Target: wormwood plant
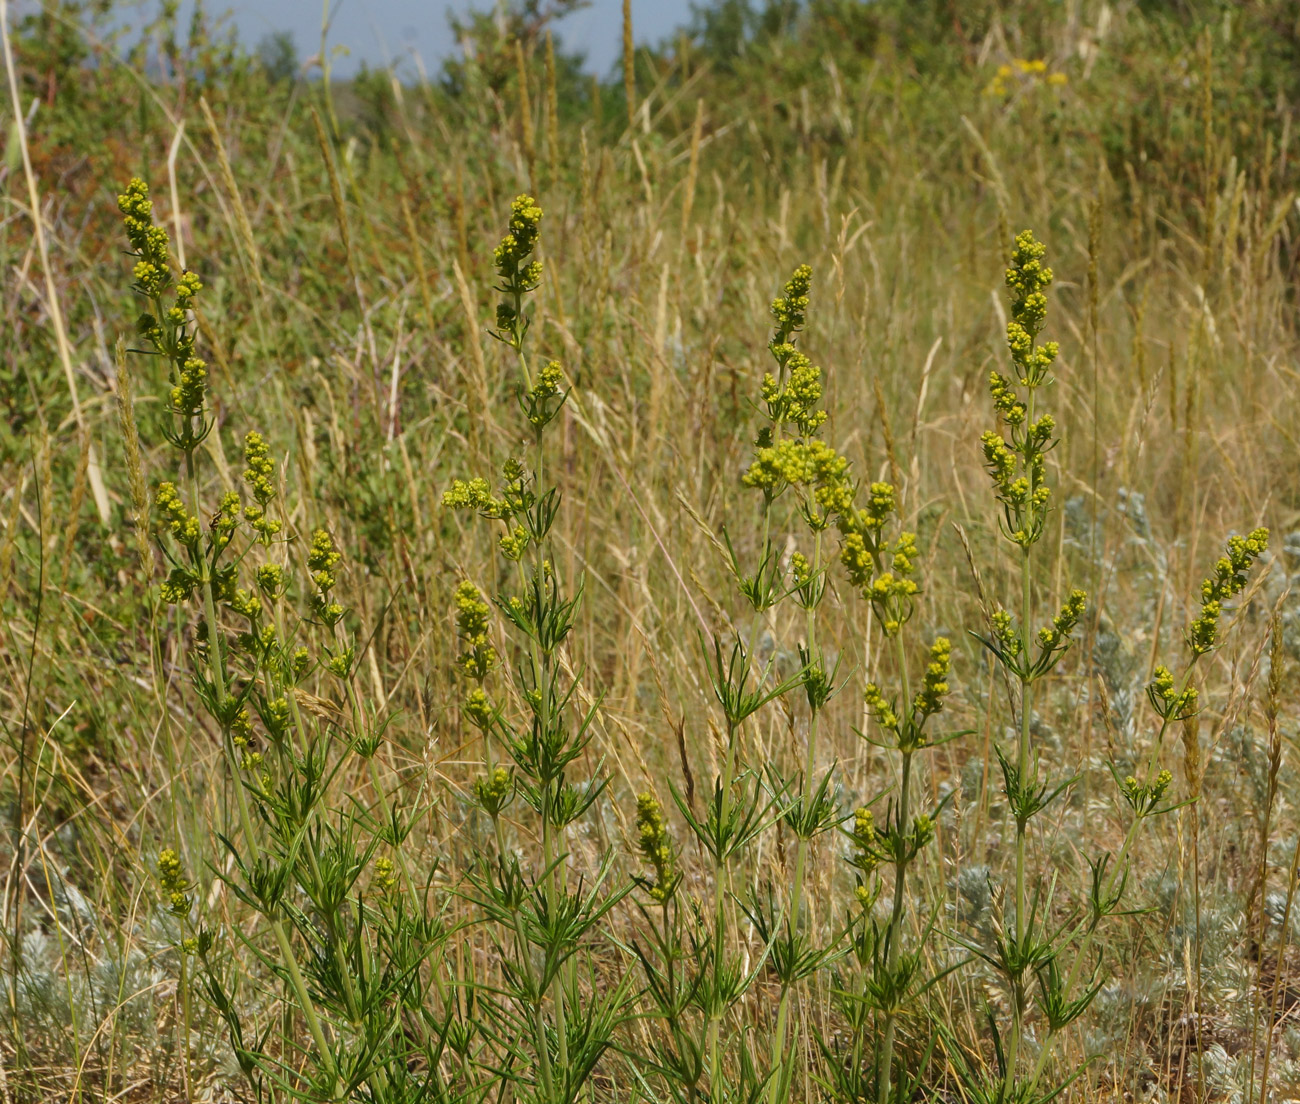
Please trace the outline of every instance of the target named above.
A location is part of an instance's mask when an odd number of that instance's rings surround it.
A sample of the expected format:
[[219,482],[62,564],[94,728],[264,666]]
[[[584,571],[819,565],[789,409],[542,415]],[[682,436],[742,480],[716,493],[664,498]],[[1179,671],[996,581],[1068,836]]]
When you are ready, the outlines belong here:
[[[133,288],[145,304],[136,330],[169,371],[168,423],[161,429],[180,463],[179,479],[159,483],[154,494],[160,550],[170,569],[159,589],[185,627],[190,677],[196,697],[216,729],[227,765],[236,818],[217,835],[230,860],[212,872],[261,923],[252,927],[205,916],[176,849],[164,849],[156,862],[168,909],[180,923],[182,996],[188,1002],[185,961],[196,960],[200,992],[226,1026],[234,1053],[258,1100],[342,1101],[348,1098],[392,1102],[445,1097],[441,1058],[450,1026],[438,967],[432,964],[447,934],[417,881],[404,847],[419,810],[400,810],[389,798],[376,761],[386,722],[362,697],[354,676],[359,650],[347,610],[336,595],[341,557],[327,531],[315,530],[305,549],[285,527],[270,449],[258,432],[248,432],[244,444],[246,494],[224,491],[214,508],[206,507],[200,462],[203,443],[216,430],[207,406],[207,367],[196,354],[191,307],[202,286],[194,272],[172,273],[166,232],[154,224],[147,186],[134,179],[118,200],[135,263]],[[265,999],[239,992],[266,980],[246,972],[241,948],[268,968],[288,1012],[262,1026],[248,1012]],[[352,800],[336,805],[331,784],[347,779]],[[429,979],[440,994],[430,1003],[422,998]]]
[[1036,874],[1031,869],[1030,830],[1036,818],[1067,791],[1075,779],[1049,779],[1034,739],[1035,688],[1058,664],[1085,609],[1086,594],[1074,588],[1048,624],[1035,631],[1035,551],[1045,534],[1052,494],[1046,476],[1046,455],[1057,443],[1054,418],[1039,409],[1040,390],[1049,384],[1058,344],[1038,341],[1046,316],[1051,269],[1041,263],[1046,249],[1026,230],[1017,236],[1005,280],[1013,298],[1006,336],[1013,374],[990,373],[990,392],[1004,431],[988,430],[982,437],[983,452],[1001,509],[1000,530],[1016,551],[1021,585],[1019,618],[1000,606],[994,611],[984,644],[1019,690],[1019,738],[1010,753],[997,748],[1009,813],[1016,826],[1014,898],[1009,904],[995,888],[992,944],[970,943],[968,947],[1000,975],[1008,996],[1010,1022],[1000,1028],[991,1009],[988,1014],[996,1065],[989,1070],[967,1059],[944,1028],[945,1042],[971,1098],[984,1104],[1045,1103],[1061,1093],[1085,1068],[1055,1082],[1045,1078],[1055,1041],[1087,1009],[1105,981],[1104,968],[1092,951],[1101,920],[1119,913],[1129,877],[1129,853],[1144,822],[1183,805],[1165,800],[1173,775],[1158,763],[1169,724],[1191,718],[1196,712],[1195,664],[1216,646],[1223,604],[1244,589],[1248,569],[1267,548],[1268,531],[1256,528],[1248,537],[1233,536],[1201,590],[1202,609],[1185,634],[1191,657],[1179,679],[1163,665],[1156,668],[1146,694],[1160,722],[1149,749],[1141,779],[1112,770],[1131,818],[1118,855],[1100,854],[1088,860],[1088,875],[1079,900],[1062,903],[1055,896],[1061,873],[1045,860]]
[[[501,985],[474,988],[476,1018],[466,1028],[485,1032],[494,1058],[490,1067],[505,1089],[526,1099],[562,1104],[579,1099],[626,1012],[631,985],[625,980],[611,986],[598,986],[590,959],[580,961],[580,952],[631,885],[609,888],[615,853],[608,848],[590,881],[570,870],[567,833],[601,797],[609,780],[598,771],[577,782],[572,775],[591,742],[596,703],[579,708],[580,674],[568,675],[561,656],[582,599],[582,581],[568,597],[550,559],[551,532],[561,505],[561,487],[547,481],[546,433],[569,396],[562,365],[553,360],[532,371],[525,342],[533,319],[525,303],[542,281],[542,262],[535,258],[542,212],[531,196],[521,195],[513,202],[508,230],[493,254],[500,294],[494,336],[515,352],[520,372],[519,403],[531,439],[532,467],[516,457],[505,460],[496,493],[486,479],[455,480],[442,499],[447,507],[471,510],[502,527],[497,543],[507,569],[495,602],[517,643],[511,700],[493,701],[484,684],[498,660],[487,640],[489,609],[472,583],[464,582],[457,592],[457,625],[465,646],[459,667],[475,684],[466,701],[465,714],[482,733],[486,775],[475,785],[477,803],[492,823],[497,850],[469,875],[469,894],[502,967]],[[541,847],[541,865],[533,864],[508,839],[503,813],[516,798],[531,812]]]

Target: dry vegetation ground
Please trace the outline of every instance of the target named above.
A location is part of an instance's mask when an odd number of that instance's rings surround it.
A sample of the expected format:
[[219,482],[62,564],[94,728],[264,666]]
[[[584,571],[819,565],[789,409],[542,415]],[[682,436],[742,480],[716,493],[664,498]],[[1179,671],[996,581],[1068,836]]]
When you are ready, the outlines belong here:
[[[735,60],[677,46],[638,58],[636,112],[628,125],[621,84],[592,90],[562,65],[551,101],[541,38],[525,39],[530,121],[522,127],[513,54],[485,39],[484,66],[459,73],[460,90],[371,80],[338,113],[317,82],[276,83],[208,41],[180,45],[174,65],[61,67],[68,28],[29,26],[13,42],[32,170],[26,173],[6,101],[10,153],[1,174],[0,681],[4,976],[0,983],[0,1094],[7,1099],[227,1099],[249,1094],[217,1017],[196,997],[184,1062],[176,927],[159,902],[157,854],[175,846],[195,883],[196,904],[247,976],[240,993],[254,1035],[284,1017],[280,987],[231,932],[257,932],[251,912],[213,874],[231,867],[215,834],[234,820],[220,731],[199,708],[189,679],[190,615],[155,601],[163,565],[136,540],[112,349],[136,318],[115,197],[132,174],[151,182],[157,215],[204,281],[197,326],[219,427],[201,449],[206,494],[239,486],[244,432],[259,429],[276,455],[287,533],[328,529],[343,554],[338,587],[362,642],[356,681],[389,722],[377,765],[394,799],[423,804],[409,852],[452,918],[472,910],[451,892],[493,831],[471,800],[485,753],[463,713],[451,595],[464,577],[493,594],[500,565],[484,528],[440,505],[452,478],[487,473],[524,446],[512,353],[493,339],[492,255],[511,197],[533,187],[545,212],[532,346],[562,361],[575,389],[551,431],[552,476],[564,492],[551,554],[568,591],[585,578],[585,600],[561,658],[597,710],[582,769],[611,777],[603,798],[568,834],[571,870],[589,876],[611,850],[618,882],[637,872],[635,794],[652,789],[668,810],[688,896],[712,898],[713,867],[687,837],[668,787],[699,803],[722,768],[724,727],[707,679],[698,638],[747,624],[718,540],[725,527],[743,561],[758,555],[758,501],[739,481],[751,454],[772,297],[798,262],[813,266],[812,305],[801,345],[826,372],[825,437],[867,478],[891,481],[921,550],[916,624],[955,645],[946,727],[969,731],[923,760],[916,792],[944,810],[916,875],[915,935],[933,909],[928,967],[954,963],[989,930],[1015,851],[993,746],[1014,739],[1011,690],[970,632],[984,630],[983,602],[1018,592],[978,440],[992,422],[986,377],[1006,360],[1004,271],[1012,230],[1034,226],[1057,274],[1047,332],[1062,343],[1049,396],[1063,442],[1048,458],[1057,498],[1035,584],[1046,610],[1077,584],[1093,596],[1076,645],[1038,693],[1033,729],[1047,768],[1074,784],[1035,824],[1034,864],[1077,895],[1090,855],[1119,849],[1129,821],[1109,770],[1134,771],[1154,732],[1144,690],[1155,662],[1172,661],[1225,535],[1269,525],[1273,545],[1203,672],[1202,715],[1166,740],[1174,794],[1197,801],[1151,822],[1132,855],[1127,914],[1104,926],[1100,993],[1058,1051],[1064,1072],[1097,1055],[1070,1099],[1252,1100],[1268,1045],[1271,1100],[1300,1098],[1300,969],[1290,897],[1300,836],[1291,665],[1300,648],[1297,404],[1295,122],[1285,94],[1253,83],[1261,25],[1082,2],[1008,5],[926,69],[888,25],[873,43],[807,26]],[[865,607],[834,569],[819,632],[848,685],[822,716],[818,771],[833,766],[846,811],[888,787],[894,761],[863,740],[862,682],[891,673]],[[1007,1004],[996,974],[976,960],[946,976],[904,1017],[904,1046],[915,1060],[933,1013],[992,1058],[980,1008]],[[160,368],[142,356],[130,363],[147,485],[175,477]],[[744,728],[744,760],[794,771],[802,760],[808,709],[789,694]],[[811,931],[830,933],[853,900],[842,834],[815,839],[808,869]],[[636,970],[627,945],[647,922],[629,897],[604,919],[588,959],[596,987]],[[630,1071],[658,1028],[632,1019],[589,1083],[592,1100],[651,1093]],[[787,828],[772,826],[750,848],[742,880],[788,885],[796,848]],[[797,668],[804,614],[783,605],[762,621],[758,654]],[[779,986],[762,972],[735,1012],[765,1062]],[[799,989],[800,1019],[831,1038],[841,1030],[829,967]],[[455,935],[453,956],[492,983],[500,951],[480,926]],[[1285,636],[1275,759],[1267,712],[1272,614]],[[812,1030],[799,1035],[795,1099],[823,1098]],[[360,761],[334,780],[331,808],[370,791],[373,777]],[[961,1099],[941,1049],[925,1065],[929,1099]],[[337,693],[323,674],[304,685],[311,708],[329,720]],[[520,804],[504,816],[508,838],[531,854],[534,831]],[[805,540],[791,512],[774,534],[781,554]],[[761,942],[737,916],[737,953],[756,956]],[[44,248],[33,237],[29,179],[44,220]]]

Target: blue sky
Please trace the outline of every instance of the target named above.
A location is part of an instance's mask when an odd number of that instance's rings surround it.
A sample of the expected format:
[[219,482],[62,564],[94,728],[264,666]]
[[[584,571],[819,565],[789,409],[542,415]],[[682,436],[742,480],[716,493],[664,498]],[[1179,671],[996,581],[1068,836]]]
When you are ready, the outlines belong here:
[[[494,0],[331,0],[335,13],[329,43],[348,46],[350,54],[334,63],[340,76],[352,71],[363,60],[374,66],[416,51],[431,72],[454,47],[447,25],[448,10],[463,12],[473,7],[489,11]],[[253,46],[267,33],[286,29],[293,34],[301,59],[315,54],[319,48],[322,8],[321,0],[204,0],[210,12],[230,11],[244,41]],[[621,0],[596,0],[556,26],[566,46],[586,51],[590,70],[604,75],[616,61],[621,48]],[[689,0],[633,0],[633,21],[637,42],[659,42],[689,17]],[[182,19],[187,19],[190,3],[185,3]]]

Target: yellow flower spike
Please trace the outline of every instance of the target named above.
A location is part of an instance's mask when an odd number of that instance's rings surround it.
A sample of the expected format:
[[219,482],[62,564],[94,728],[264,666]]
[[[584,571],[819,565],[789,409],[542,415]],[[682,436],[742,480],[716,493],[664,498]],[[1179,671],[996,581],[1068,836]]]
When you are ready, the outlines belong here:
[[391,859],[383,856],[376,858],[373,865],[373,872],[372,885],[382,896],[388,896],[396,889],[397,885],[395,866]]
[[950,690],[947,679],[951,666],[951,643],[946,637],[938,637],[931,646],[928,663],[923,678],[923,685],[916,695],[913,704],[914,712],[923,718],[941,711],[943,707],[943,700]]
[[490,607],[482,598],[477,588],[468,581],[464,581],[458,586],[455,596],[456,620],[458,633],[466,649],[455,661],[464,674],[481,684],[498,662],[497,654],[488,637]]
[[637,826],[638,848],[645,863],[653,872],[653,880],[638,879],[653,899],[661,904],[668,903],[681,880],[676,870],[671,842],[659,803],[653,794],[647,791],[637,795]]
[[159,853],[156,865],[163,897],[167,901],[169,910],[174,915],[181,918],[188,916],[193,904],[187,892],[191,887],[185,876],[179,856],[173,848],[166,848]]

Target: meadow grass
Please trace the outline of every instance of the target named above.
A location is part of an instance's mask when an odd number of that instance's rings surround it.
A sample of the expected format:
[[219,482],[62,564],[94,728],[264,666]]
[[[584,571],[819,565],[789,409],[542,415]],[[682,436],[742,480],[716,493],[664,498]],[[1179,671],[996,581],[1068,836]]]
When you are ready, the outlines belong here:
[[1282,1100],[1300,1092],[1295,891],[1300,871],[1290,667],[1297,652],[1295,181],[1285,5],[850,4],[819,0],[807,8],[720,6],[664,48],[635,50],[628,20],[617,79],[591,82],[530,8],[463,25],[470,52],[433,79],[294,77],[163,11],[124,59],[90,8],[66,3],[6,26],[0,574],[4,808],[0,1090],[6,1100],[815,1101]]

